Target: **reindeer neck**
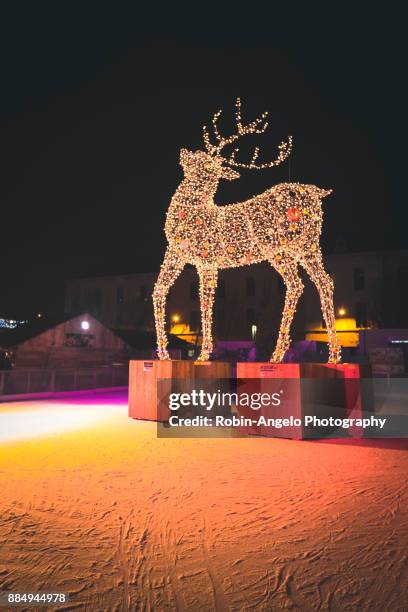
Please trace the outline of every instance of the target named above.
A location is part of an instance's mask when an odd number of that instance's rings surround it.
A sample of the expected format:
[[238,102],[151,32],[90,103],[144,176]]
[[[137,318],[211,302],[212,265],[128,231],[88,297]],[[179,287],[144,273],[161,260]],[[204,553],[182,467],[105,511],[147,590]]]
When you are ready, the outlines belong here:
[[171,206],[210,206],[214,204],[214,197],[218,184],[215,180],[212,184],[185,178],[178,187],[171,201]]

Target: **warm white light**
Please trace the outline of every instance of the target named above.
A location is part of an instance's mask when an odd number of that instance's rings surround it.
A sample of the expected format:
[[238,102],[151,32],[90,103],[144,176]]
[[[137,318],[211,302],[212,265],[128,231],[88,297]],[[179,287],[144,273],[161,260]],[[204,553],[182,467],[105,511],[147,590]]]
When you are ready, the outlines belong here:
[[224,148],[246,135],[263,133],[267,128],[266,113],[246,125],[241,118],[241,101],[237,98],[235,115],[237,128],[235,134],[223,138],[218,127],[219,111],[212,117],[213,136],[204,128],[205,151],[191,152],[182,148],[180,155],[180,162],[184,172],[184,178],[173,197],[167,215],[165,229],[168,245],[158,279],[154,287],[153,297],[159,359],[170,359],[167,349],[168,341],[165,329],[165,308],[168,292],[186,264],[195,265],[199,276],[199,291],[203,339],[198,360],[207,361],[213,349],[212,326],[212,315],[219,269],[232,268],[268,261],[281,275],[286,286],[286,293],[278,339],[271,361],[280,364],[290,344],[290,329],[298,301],[303,290],[303,284],[299,275],[299,265],[305,269],[318,291],[328,335],[330,364],[340,362],[340,346],[336,333],[333,300],[333,281],[325,270],[319,244],[323,217],[321,199],[332,192],[312,185],[293,183],[279,184],[244,202],[223,206],[216,206],[214,198],[220,179],[232,180],[240,177],[235,168],[260,169],[279,165],[291,154],[292,137],[279,144],[277,157],[272,161],[258,162],[260,148],[256,147],[249,163],[237,162],[237,147],[227,156],[221,154]]
[[180,316],[177,314],[175,314],[174,316],[173,314],[172,320],[175,324],[176,323],[180,321]]
[[13,442],[53,435],[59,435],[63,432],[87,429],[115,417],[119,409],[123,411],[126,407],[114,405],[90,405],[86,403],[81,404],[74,401],[68,404],[63,402],[49,401],[37,401],[13,403],[8,403],[5,410],[0,411],[0,443]]
[[257,325],[252,325],[251,329],[252,337],[253,342],[256,338],[257,330]]
[[344,307],[340,307],[338,310],[339,317],[340,316],[344,316],[346,313],[347,312],[345,308]]
[[89,322],[85,320],[81,322],[81,328],[84,330],[89,330],[90,326]]

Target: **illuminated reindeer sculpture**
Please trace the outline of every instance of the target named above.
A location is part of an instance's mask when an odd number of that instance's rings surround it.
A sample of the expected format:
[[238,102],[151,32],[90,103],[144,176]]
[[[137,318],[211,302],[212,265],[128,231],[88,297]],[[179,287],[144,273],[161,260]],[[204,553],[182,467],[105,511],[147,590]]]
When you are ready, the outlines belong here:
[[329,363],[340,362],[340,348],[336,334],[333,301],[333,281],[324,269],[319,243],[322,224],[322,212],[321,199],[332,192],[315,186],[296,183],[281,183],[244,202],[219,207],[213,201],[220,179],[234,180],[241,175],[231,168],[263,169],[280,164],[291,154],[292,138],[281,142],[276,160],[265,163],[257,163],[259,149],[255,148],[251,161],[247,164],[236,161],[236,148],[228,158],[221,155],[223,149],[245,135],[262,133],[267,129],[266,112],[247,125],[242,124],[240,99],[236,100],[237,133],[228,137],[221,137],[217,124],[221,111],[217,112],[212,119],[215,145],[211,141],[208,131],[204,126],[204,139],[206,151],[191,152],[185,149],[181,149],[180,162],[184,172],[184,178],[173,197],[167,215],[165,229],[168,245],[158,278],[154,288],[153,297],[159,360],[169,359],[165,326],[165,309],[167,293],[187,263],[195,265],[198,272],[203,338],[199,360],[208,360],[213,349],[212,330],[212,313],[219,269],[238,267],[267,260],[282,277],[287,288],[278,339],[271,361],[277,363],[281,362],[290,343],[290,328],[303,285],[298,273],[298,265],[304,268],[315,285],[320,296],[322,312],[326,324],[329,344]]

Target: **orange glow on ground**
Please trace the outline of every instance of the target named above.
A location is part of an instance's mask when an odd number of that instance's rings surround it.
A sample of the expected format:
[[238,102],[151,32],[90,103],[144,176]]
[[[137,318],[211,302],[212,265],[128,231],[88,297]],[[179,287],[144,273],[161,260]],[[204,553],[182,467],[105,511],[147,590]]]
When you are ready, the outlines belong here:
[[406,553],[408,546],[407,445],[401,441],[305,442],[276,439],[156,439],[155,423],[128,420],[125,399],[107,394],[90,401],[39,401],[0,405],[0,479],[1,501],[0,526],[0,589],[25,590],[59,589],[70,593],[73,610],[211,610],[351,609],[391,610],[404,609],[408,584]]

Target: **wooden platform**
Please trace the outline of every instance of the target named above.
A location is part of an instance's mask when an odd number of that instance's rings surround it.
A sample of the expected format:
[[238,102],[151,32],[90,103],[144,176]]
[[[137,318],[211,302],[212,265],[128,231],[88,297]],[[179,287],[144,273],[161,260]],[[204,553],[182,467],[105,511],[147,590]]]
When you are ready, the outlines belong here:
[[[150,360],[130,360],[129,365],[129,417],[136,419],[141,419],[155,421],[167,421],[169,417],[169,410],[168,397],[170,393],[183,392],[183,383],[194,378],[194,365],[192,361],[180,360],[170,361]],[[159,380],[168,381],[168,383],[160,383],[160,397],[158,396]]]
[[194,377],[199,380],[210,379],[230,379],[232,371],[232,367],[229,362],[213,361],[194,361]]
[[[254,363],[237,363],[237,375],[239,391],[249,393],[280,393],[281,405],[262,408],[255,412],[252,408],[239,407],[239,414],[253,419],[262,414],[266,418],[287,418],[291,416],[301,420],[302,424],[278,429],[262,426],[248,426],[241,429],[244,433],[258,435],[299,439],[310,437],[327,436],[331,429],[305,428],[303,422],[304,415],[309,415],[321,418],[329,417],[340,418],[358,418],[365,411],[370,409],[369,397],[362,393],[360,378],[371,376],[367,367],[356,364],[338,364],[340,365],[307,363],[295,364],[278,364],[254,362]],[[342,430],[339,434],[360,436],[361,432],[357,427],[347,430]],[[318,381],[315,385],[312,381]]]
[[131,360],[129,364],[129,418],[166,422],[170,417],[169,402],[169,393],[179,393],[190,392],[194,387],[195,381],[200,382],[200,388],[207,388],[213,390],[214,385],[224,390],[229,386],[231,374],[231,364],[226,362],[208,362],[181,360],[176,361],[142,360]]
[[[257,435],[300,439],[310,437],[327,436],[329,429],[305,428],[303,422],[305,414],[323,418],[331,416],[337,418],[360,418],[363,413],[372,410],[372,396],[369,385],[362,386],[361,380],[371,376],[370,367],[357,364],[341,364],[337,365],[305,363],[299,364],[279,364],[246,362],[237,364],[237,390],[241,393],[280,393],[281,402],[279,406],[262,407],[256,411],[249,407],[238,406],[238,415],[254,419],[261,415],[267,418],[286,418],[290,415],[301,420],[303,424],[277,429],[262,425],[240,428],[244,433]],[[131,360],[129,366],[129,413],[130,418],[165,422],[170,418],[169,393],[189,393],[194,389],[212,392],[219,390],[223,392],[231,392],[231,364],[227,362],[205,362],[182,360],[175,361],[143,360]],[[355,427],[338,433],[345,435],[362,436],[362,430]],[[179,408],[179,416],[189,416],[189,408]],[[230,414],[227,408],[224,415]]]

